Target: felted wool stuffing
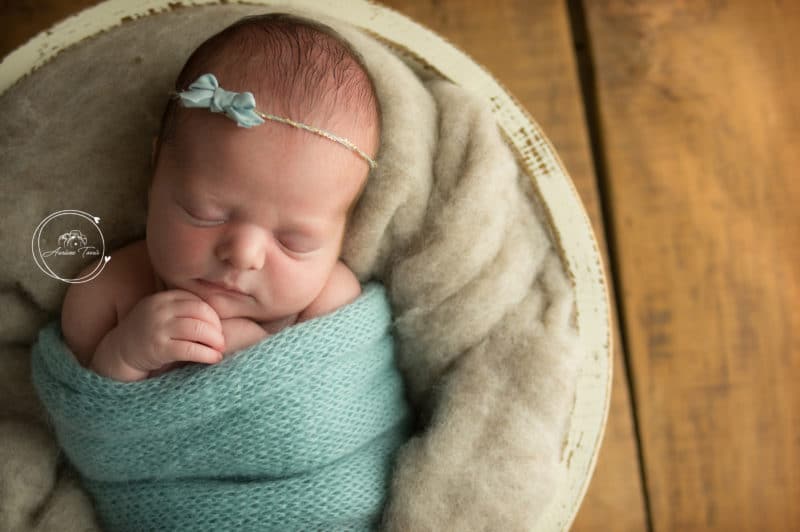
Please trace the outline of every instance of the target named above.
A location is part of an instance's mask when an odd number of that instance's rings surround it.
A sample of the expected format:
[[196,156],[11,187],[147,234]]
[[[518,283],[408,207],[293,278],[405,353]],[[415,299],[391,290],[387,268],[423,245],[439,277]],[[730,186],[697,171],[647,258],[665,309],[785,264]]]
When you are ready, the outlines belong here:
[[[393,311],[397,358],[417,419],[418,431],[399,451],[382,525],[385,530],[531,530],[566,474],[561,449],[567,434],[581,349],[574,321],[574,294],[530,185],[504,140],[487,105],[465,90],[404,60],[400,54],[362,32],[335,21],[320,19],[342,33],[363,56],[376,85],[383,121],[378,164],[354,213],[342,257],[363,283],[372,278],[385,284]],[[40,220],[60,209],[81,209],[101,217],[103,234],[110,249],[143,236],[151,144],[171,83],[191,50],[204,39],[242,16],[265,9],[223,5],[180,9],[131,21],[79,43],[12,87],[0,99],[0,209],[7,216],[0,232],[5,257],[0,267],[0,530],[90,530],[97,526],[90,503],[56,449],[48,423],[30,387],[28,355],[38,329],[58,313],[67,285],[45,277],[30,260],[30,236]]]

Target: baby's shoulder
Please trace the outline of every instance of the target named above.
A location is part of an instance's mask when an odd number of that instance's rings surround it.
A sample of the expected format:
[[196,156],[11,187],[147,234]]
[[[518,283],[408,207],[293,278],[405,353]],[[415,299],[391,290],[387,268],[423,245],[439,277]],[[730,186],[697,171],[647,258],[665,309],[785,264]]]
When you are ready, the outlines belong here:
[[145,240],[139,240],[121,248],[112,254],[112,259],[108,265],[110,269],[107,281],[114,297],[116,310],[119,318],[125,315],[136,302],[157,291],[155,278],[147,250]]
[[298,322],[306,320],[327,314],[356,300],[361,293],[361,287],[356,275],[340,260],[334,267],[326,283],[317,297],[298,317]]
[[[105,265],[99,275],[89,281],[70,285],[65,296],[61,313],[61,322],[62,332],[67,342],[82,363],[87,363],[97,344],[109,330],[116,326],[119,320],[135,302],[143,297],[148,289],[148,273],[150,277],[149,288],[153,285],[152,272],[144,245],[138,241],[112,252],[111,259]],[[94,261],[82,270],[81,277],[92,271],[98,266],[98,261]]]
[[[144,240],[138,240],[112,252],[111,257],[99,275],[90,281],[70,286],[68,296],[73,292],[72,296],[83,304],[99,306],[114,310],[114,324],[126,314],[137,301],[156,291],[155,280]],[[93,262],[83,270],[90,271],[95,268],[97,262]]]

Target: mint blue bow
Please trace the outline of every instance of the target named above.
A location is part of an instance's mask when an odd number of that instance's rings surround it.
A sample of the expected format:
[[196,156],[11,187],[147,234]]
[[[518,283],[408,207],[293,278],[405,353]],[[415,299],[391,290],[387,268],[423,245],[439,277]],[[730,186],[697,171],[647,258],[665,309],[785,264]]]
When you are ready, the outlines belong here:
[[263,119],[255,112],[255,98],[251,92],[238,93],[233,91],[228,91],[220,87],[217,78],[212,74],[208,73],[201,76],[189,86],[188,90],[177,94],[185,108],[206,108],[213,112],[222,113],[237,122],[238,126],[247,128],[265,123]]

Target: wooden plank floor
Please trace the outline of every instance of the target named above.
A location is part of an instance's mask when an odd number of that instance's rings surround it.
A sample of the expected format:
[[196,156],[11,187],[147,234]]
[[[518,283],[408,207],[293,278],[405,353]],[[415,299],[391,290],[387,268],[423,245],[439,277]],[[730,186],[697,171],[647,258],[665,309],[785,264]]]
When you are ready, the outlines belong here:
[[800,2],[715,1],[608,2],[585,2],[595,70],[600,133],[606,165],[604,171],[613,232],[616,271],[633,380],[654,530],[800,530],[800,395],[795,391],[800,377],[800,246],[800,182],[797,177],[800,166]]
[[[436,31],[487,68],[534,116],[558,150],[589,213],[603,253],[610,242],[609,281],[613,280],[621,323],[615,353],[612,407],[596,472],[573,530],[800,530],[800,401],[792,386],[800,375],[800,312],[800,250],[800,180],[800,99],[800,2],[629,0],[576,1],[554,0],[384,0],[384,4]],[[26,0],[0,3],[0,56],[65,16],[98,2],[94,0]],[[632,375],[632,388],[626,378],[626,358]]]

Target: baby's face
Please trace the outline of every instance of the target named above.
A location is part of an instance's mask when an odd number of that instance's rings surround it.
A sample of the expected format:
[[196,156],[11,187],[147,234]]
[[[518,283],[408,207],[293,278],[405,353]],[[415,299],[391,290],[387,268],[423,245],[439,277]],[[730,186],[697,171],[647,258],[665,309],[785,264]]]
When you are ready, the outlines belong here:
[[[338,259],[348,210],[369,170],[365,161],[339,144],[296,128],[272,122],[248,129],[240,128],[229,118],[194,109],[185,115],[173,142],[162,147],[149,193],[147,245],[153,268],[168,288],[179,288],[193,292],[209,303],[222,318],[247,317],[261,322],[293,315],[305,309],[320,293]],[[330,128],[370,152],[374,150],[372,132],[359,131],[344,120]],[[217,289],[208,281],[236,287],[241,293]]]

